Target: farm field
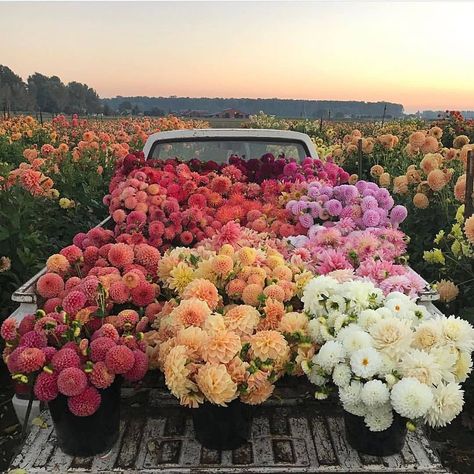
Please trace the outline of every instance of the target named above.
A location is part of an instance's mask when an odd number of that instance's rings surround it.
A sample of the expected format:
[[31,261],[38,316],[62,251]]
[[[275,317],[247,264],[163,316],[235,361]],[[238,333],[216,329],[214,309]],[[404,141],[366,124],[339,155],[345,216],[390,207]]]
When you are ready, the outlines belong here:
[[[410,294],[410,281],[398,268],[407,262],[437,289],[440,296],[439,307],[445,314],[455,314],[474,324],[474,218],[465,212],[466,182],[466,166],[469,152],[474,150],[474,121],[465,120],[459,113],[453,112],[438,121],[427,123],[419,121],[361,122],[324,122],[322,128],[319,121],[280,119],[262,114],[244,120],[222,119],[205,121],[185,120],[170,116],[158,119],[134,118],[89,120],[60,116],[41,124],[29,115],[0,120],[0,319],[6,319],[14,308],[10,300],[13,291],[45,265],[49,256],[70,245],[75,235],[89,230],[110,213],[119,228],[136,204],[128,206],[116,189],[121,190],[117,176],[124,178],[123,163],[134,158],[132,152],[140,150],[149,135],[157,131],[193,128],[220,127],[269,128],[300,131],[309,135],[316,145],[325,175],[322,179],[331,180],[334,169],[340,167],[346,172],[345,182],[354,185],[363,181],[375,183],[393,202],[390,208],[407,209],[400,226],[406,237],[406,252],[399,252],[391,261],[374,268],[367,264],[367,277],[387,290]],[[474,384],[472,377],[465,382],[465,412],[448,430],[434,429],[432,438],[441,440],[446,436],[457,445],[457,451],[445,444],[440,445],[448,461],[458,469],[472,469],[472,454],[467,454],[474,423]],[[176,225],[176,232],[168,235],[163,232],[156,238],[150,228],[136,232],[151,245],[164,250],[179,241],[179,245],[198,245],[182,226]],[[253,231],[273,233],[280,238],[298,235],[298,221],[289,229],[271,225],[280,218],[274,208],[269,211],[260,208]],[[363,265],[349,263],[347,257],[332,250],[331,266],[315,265],[314,274],[326,274],[333,271],[358,271]],[[15,439],[19,429],[8,413],[5,439]],[[214,234],[194,222],[191,234],[212,238]],[[222,184],[221,196],[232,204],[231,192]],[[369,252],[375,241],[368,239],[358,244]],[[335,171],[334,186],[342,184],[342,171]],[[295,183],[299,182],[298,173],[305,174],[307,170],[298,169],[291,176]],[[0,460],[0,470],[6,466],[8,455],[5,451]],[[8,391],[2,394],[2,409],[8,406]],[[399,222],[385,213],[385,217],[396,228]],[[223,222],[236,220],[235,214],[230,213]],[[263,186],[267,177],[263,172],[258,181]],[[171,287],[164,276],[159,285]],[[466,362],[466,378],[473,364]],[[461,440],[456,434],[460,428],[465,435]],[[379,215],[373,228],[383,220]],[[1,444],[11,449],[11,441]],[[289,184],[288,194],[296,192]],[[227,179],[238,181],[235,174]]]

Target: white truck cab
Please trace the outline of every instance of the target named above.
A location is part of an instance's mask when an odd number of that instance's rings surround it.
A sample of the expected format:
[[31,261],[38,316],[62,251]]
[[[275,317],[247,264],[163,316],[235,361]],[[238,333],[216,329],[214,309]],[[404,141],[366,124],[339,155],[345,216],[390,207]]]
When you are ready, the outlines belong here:
[[193,130],[179,130],[154,133],[148,139],[143,149],[146,159],[164,159],[177,156],[183,159],[199,158],[208,161],[212,160],[221,163],[232,155],[237,155],[245,159],[258,158],[267,153],[272,153],[275,157],[282,156],[289,158],[294,158],[300,161],[306,157],[319,158],[314,143],[308,135],[299,132],[267,129],[195,129]]

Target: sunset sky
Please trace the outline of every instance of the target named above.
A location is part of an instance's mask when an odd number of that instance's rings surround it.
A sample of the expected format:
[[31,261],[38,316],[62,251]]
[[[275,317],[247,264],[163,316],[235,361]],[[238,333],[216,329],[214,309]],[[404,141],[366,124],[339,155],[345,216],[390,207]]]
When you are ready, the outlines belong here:
[[472,23],[474,16],[473,2],[440,2],[196,2],[128,3],[124,2],[42,3],[0,3],[0,63],[8,66],[25,79],[33,72],[60,76],[64,82],[75,80],[89,84],[104,98],[118,95],[242,97],[268,97],[375,101],[384,100],[402,103],[409,112],[426,109],[474,109],[474,73]]

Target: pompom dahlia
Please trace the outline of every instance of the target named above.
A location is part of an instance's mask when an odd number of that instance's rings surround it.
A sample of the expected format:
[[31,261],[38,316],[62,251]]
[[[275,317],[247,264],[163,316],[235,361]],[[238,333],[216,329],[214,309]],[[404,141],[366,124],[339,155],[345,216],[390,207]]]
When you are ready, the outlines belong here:
[[95,387],[89,386],[80,394],[69,398],[68,405],[69,409],[74,415],[83,417],[92,415],[97,411],[100,405],[101,401],[101,396],[99,392]]
[[35,383],[34,387],[34,391],[35,397],[39,400],[43,402],[48,402],[53,400],[58,396],[57,377],[56,373],[50,374],[45,372],[41,372],[38,376]]
[[85,373],[80,369],[76,367],[70,367],[61,371],[58,376],[57,380],[57,384],[59,391],[63,394],[67,396],[74,396],[78,395],[83,392],[87,385],[87,377]]
[[124,374],[132,369],[134,365],[135,361],[135,357],[133,351],[127,347],[123,345],[119,346],[116,346],[108,350],[106,355],[105,360],[106,365],[109,370],[116,374]]

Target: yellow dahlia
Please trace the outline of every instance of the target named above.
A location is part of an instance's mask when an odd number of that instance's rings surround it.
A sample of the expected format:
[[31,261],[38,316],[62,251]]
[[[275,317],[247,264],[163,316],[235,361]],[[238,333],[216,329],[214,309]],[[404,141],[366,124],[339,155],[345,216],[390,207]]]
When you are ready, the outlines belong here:
[[194,276],[194,270],[188,265],[184,262],[180,262],[177,266],[170,271],[170,277],[168,283],[169,288],[176,290],[177,292],[181,294],[188,284],[193,280]]
[[237,252],[236,257],[238,262],[245,266],[248,265],[252,265],[255,261],[257,254],[256,250],[250,247],[243,247]]

